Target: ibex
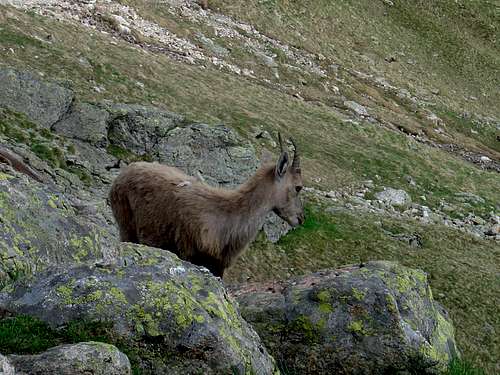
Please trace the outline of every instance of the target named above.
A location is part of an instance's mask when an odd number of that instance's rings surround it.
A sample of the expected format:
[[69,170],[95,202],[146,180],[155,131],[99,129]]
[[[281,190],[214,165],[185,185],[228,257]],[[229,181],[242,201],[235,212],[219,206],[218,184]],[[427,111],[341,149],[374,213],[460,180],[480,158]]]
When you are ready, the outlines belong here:
[[207,268],[216,276],[222,277],[225,270],[255,237],[260,229],[267,214],[272,211],[294,227],[303,223],[304,219],[303,207],[299,197],[302,185],[299,153],[293,139],[294,155],[291,165],[288,152],[284,150],[280,135],[281,154],[276,164],[263,162],[254,175],[234,190],[212,187],[197,179],[187,175],[176,168],[156,163],[138,162],[130,164],[115,180],[110,191],[110,203],[119,228],[121,241],[139,243],[172,251],[183,259]]

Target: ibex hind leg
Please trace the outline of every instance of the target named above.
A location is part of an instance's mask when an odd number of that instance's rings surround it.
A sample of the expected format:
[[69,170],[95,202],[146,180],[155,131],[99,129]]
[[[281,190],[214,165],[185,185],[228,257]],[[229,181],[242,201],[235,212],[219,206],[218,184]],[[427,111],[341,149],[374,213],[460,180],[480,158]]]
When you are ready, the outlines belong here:
[[138,239],[137,232],[134,215],[131,208],[127,198],[125,197],[120,197],[117,200],[115,196],[115,200],[112,204],[113,213],[118,225],[119,229],[120,237],[120,241],[125,242],[138,243]]
[[135,234],[135,229],[127,228],[121,228],[120,226],[120,241],[122,242],[139,243],[138,240],[136,232]]
[[220,260],[208,255],[202,254],[197,254],[192,258],[191,262],[199,266],[203,266],[207,268],[214,276],[222,278],[224,273],[225,268]]

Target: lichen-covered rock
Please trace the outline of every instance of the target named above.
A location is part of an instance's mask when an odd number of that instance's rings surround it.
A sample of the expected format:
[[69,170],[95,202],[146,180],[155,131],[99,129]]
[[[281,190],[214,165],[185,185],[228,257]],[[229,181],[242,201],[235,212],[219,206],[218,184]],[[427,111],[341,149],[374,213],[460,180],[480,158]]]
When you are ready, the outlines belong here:
[[131,374],[131,368],[129,360],[126,355],[121,352],[115,347],[108,344],[97,342],[85,342],[71,345],[63,345],[52,348],[42,353],[34,355],[9,355],[8,358],[15,369],[15,374],[22,375],[44,375],[48,374],[67,375],[82,375],[95,374],[118,375],[126,375]]
[[282,367],[293,373],[308,374],[334,373],[339,374],[369,374],[402,373],[435,374],[445,369],[450,359],[457,354],[455,347],[454,330],[443,309],[434,301],[424,272],[407,268],[394,263],[378,261],[364,265],[320,272],[282,283],[245,285],[234,291],[244,318],[253,325],[268,349]]
[[109,252],[112,247],[108,246],[115,241],[114,228],[108,225],[104,219],[98,215],[94,215],[91,220],[88,216],[83,215],[72,205],[72,201],[63,194],[22,174],[12,171],[0,172],[0,286],[4,286],[13,280],[26,276],[43,269],[49,264],[66,263],[78,263],[92,259],[110,258],[116,255]]
[[73,95],[72,91],[55,83],[42,81],[30,72],[19,72],[9,68],[2,68],[0,71],[0,107],[5,107],[26,114],[29,119],[35,123],[45,128],[49,128],[61,118],[67,111],[73,99]]
[[15,369],[7,357],[6,357],[1,354],[0,355],[0,375],[16,375]]
[[131,244],[122,244],[119,249],[119,255],[114,262],[82,265],[73,267],[53,267],[36,275],[30,282],[17,283],[11,291],[0,293],[0,307],[16,314],[26,314],[42,320],[54,328],[58,328],[75,321],[109,323],[111,337],[120,339],[132,352],[137,353],[136,361],[144,373],[169,374],[271,374],[276,371],[274,360],[269,355],[254,330],[240,316],[234,302],[226,293],[220,281],[212,276],[207,270],[182,261],[170,252]]

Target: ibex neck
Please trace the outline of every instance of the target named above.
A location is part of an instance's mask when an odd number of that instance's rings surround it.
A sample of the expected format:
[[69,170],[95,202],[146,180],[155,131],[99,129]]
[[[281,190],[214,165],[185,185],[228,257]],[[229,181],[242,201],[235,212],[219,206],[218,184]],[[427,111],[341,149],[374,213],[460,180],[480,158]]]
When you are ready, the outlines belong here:
[[273,208],[274,182],[273,184],[274,168],[272,167],[262,167],[243,184],[238,187],[235,192],[237,205],[241,212],[251,216],[259,214],[266,215]]
[[225,232],[223,236],[226,240],[226,251],[230,253],[241,251],[249,242],[253,240],[263,224],[265,217],[273,208],[272,200],[273,192],[272,176],[270,177],[268,169],[261,168],[246,182],[231,193],[231,207],[228,207],[230,211],[224,220],[223,228],[220,228]]

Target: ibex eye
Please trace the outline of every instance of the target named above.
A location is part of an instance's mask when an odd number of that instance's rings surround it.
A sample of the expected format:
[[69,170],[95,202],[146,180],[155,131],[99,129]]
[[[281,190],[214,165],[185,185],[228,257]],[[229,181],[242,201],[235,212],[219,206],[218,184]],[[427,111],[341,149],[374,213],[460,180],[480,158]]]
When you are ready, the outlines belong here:
[[302,186],[296,186],[295,189],[297,193],[301,191],[302,190]]

